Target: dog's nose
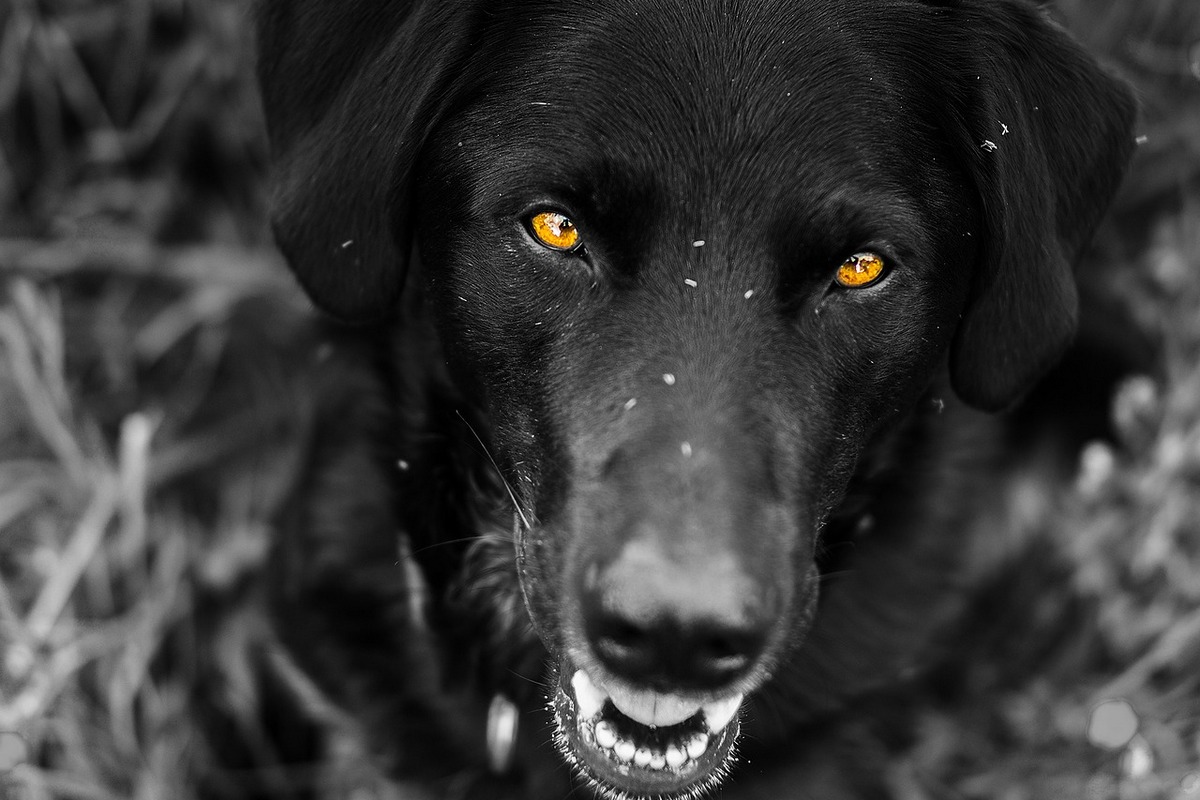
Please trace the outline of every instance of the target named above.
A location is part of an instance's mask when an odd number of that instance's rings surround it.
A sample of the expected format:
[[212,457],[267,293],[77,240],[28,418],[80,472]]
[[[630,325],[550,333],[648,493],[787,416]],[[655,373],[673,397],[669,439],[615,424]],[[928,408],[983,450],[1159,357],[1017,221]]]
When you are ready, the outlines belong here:
[[582,595],[584,629],[594,653],[609,671],[634,683],[661,689],[709,690],[725,687],[748,671],[766,645],[772,621],[778,611],[769,590],[743,569],[732,554],[709,554],[705,559],[683,563],[670,559],[650,542],[635,540],[627,543],[615,560],[604,566],[597,564],[585,571]]

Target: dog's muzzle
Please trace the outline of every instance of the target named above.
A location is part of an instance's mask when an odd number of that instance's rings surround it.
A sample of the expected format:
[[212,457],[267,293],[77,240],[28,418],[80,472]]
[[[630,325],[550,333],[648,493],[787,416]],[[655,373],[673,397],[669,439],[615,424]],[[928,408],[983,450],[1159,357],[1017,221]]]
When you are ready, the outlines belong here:
[[600,688],[584,669],[574,669],[564,663],[560,668],[552,709],[557,723],[556,740],[561,751],[600,795],[613,798],[656,797],[663,798],[694,797],[720,783],[734,758],[743,694],[737,693],[704,702],[669,693]]

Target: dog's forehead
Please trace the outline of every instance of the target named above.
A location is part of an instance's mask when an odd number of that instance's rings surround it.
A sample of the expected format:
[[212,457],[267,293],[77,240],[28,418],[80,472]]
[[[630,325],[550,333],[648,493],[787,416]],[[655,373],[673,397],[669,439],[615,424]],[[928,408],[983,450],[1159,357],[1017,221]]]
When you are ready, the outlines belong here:
[[566,0],[545,13],[518,14],[499,27],[504,44],[488,62],[481,92],[498,145],[546,147],[550,157],[576,159],[602,153],[606,160],[662,177],[675,173],[684,182],[722,183],[722,172],[750,185],[811,175],[852,174],[886,180],[885,169],[910,159],[888,158],[889,150],[908,149],[908,140],[922,136],[924,106],[906,95],[910,83],[882,50],[887,20],[883,3],[873,11],[858,4],[824,1],[743,3],[720,0],[663,3],[646,0],[600,3]]

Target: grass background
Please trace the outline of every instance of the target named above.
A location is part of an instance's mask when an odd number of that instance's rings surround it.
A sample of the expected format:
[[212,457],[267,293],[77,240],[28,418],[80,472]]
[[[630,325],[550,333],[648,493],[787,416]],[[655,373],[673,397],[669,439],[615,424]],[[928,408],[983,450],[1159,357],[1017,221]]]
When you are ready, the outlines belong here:
[[[406,797],[378,780],[350,738],[335,736],[322,763],[284,765],[264,729],[273,694],[260,675],[271,645],[257,588],[272,519],[289,483],[307,410],[301,366],[309,356],[307,307],[269,243],[262,186],[266,160],[244,5],[236,0],[0,0],[0,751],[0,798],[223,798],[313,796],[320,798]],[[1143,106],[1142,141],[1129,179],[1096,246],[1088,278],[1161,342],[1161,364],[1122,386],[1112,403],[1120,441],[1085,448],[1073,483],[1019,504],[1013,522],[1026,532],[1035,561],[1055,566],[1018,587],[1023,603],[1005,619],[1019,630],[1001,645],[1006,660],[1027,665],[1016,677],[992,669],[1000,653],[980,651],[965,672],[977,702],[931,707],[917,720],[917,737],[887,778],[900,800],[951,798],[1200,798],[1200,2],[1196,0],[1065,0],[1058,7],[1070,29],[1136,84]]]

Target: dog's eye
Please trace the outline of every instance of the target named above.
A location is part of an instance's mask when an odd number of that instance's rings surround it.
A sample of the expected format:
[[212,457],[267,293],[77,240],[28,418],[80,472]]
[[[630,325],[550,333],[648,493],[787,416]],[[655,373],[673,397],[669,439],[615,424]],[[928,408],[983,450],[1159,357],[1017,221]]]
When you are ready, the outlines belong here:
[[541,244],[551,249],[566,252],[573,251],[579,246],[581,238],[578,230],[572,221],[564,214],[553,211],[543,211],[532,216],[529,221],[529,228],[534,238]]
[[847,288],[861,288],[873,284],[882,278],[886,271],[886,265],[882,257],[874,253],[868,252],[854,254],[846,259],[839,267],[836,274],[835,280],[838,285]]

